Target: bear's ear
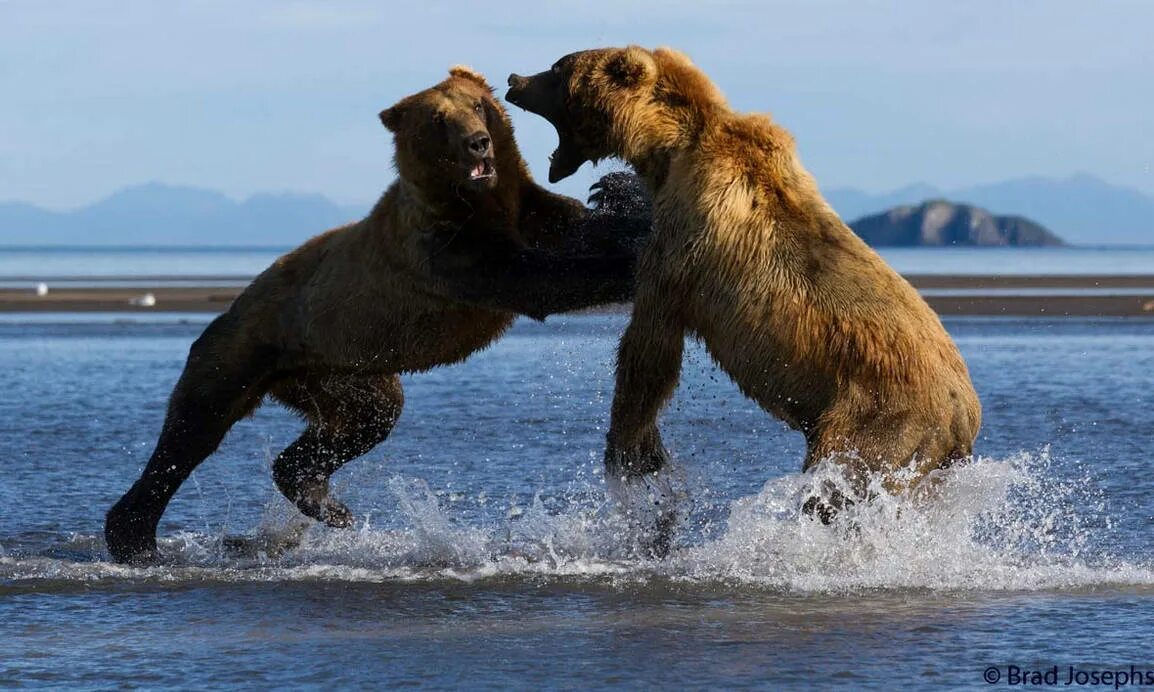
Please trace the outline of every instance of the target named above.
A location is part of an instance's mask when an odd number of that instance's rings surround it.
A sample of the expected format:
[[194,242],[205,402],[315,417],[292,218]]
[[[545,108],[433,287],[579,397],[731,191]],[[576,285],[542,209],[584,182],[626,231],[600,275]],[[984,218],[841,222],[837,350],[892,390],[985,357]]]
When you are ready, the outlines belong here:
[[397,132],[400,126],[404,109],[400,103],[380,112],[379,117],[383,125],[392,132]]
[[668,59],[683,66],[690,67],[695,67],[691,59],[684,52],[665,46],[655,49],[654,54]]
[[480,73],[465,65],[457,65],[450,68],[449,72],[450,76],[470,80],[484,88],[492,94],[494,90]]
[[633,87],[652,82],[656,80],[657,65],[654,59],[645,49],[635,46],[629,46],[610,58],[605,66],[605,73],[618,84],[627,87]]

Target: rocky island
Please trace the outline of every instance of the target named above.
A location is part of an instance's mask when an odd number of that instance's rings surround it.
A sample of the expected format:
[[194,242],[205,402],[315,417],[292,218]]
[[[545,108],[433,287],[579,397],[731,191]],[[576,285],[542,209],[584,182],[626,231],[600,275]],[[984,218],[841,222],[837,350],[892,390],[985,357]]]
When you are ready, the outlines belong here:
[[1043,226],[1020,216],[998,216],[978,207],[941,200],[930,200],[916,206],[899,206],[878,214],[865,216],[850,223],[850,227],[871,246],[926,246],[1060,246],[1065,244],[1063,240]]

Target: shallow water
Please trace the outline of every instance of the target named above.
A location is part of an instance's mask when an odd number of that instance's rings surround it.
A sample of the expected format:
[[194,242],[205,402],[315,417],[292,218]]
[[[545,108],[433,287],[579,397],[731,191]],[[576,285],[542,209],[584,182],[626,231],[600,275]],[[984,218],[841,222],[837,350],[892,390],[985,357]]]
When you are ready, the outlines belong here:
[[0,684],[95,685],[115,680],[143,686],[305,685],[634,686],[845,685],[880,687],[941,684],[980,686],[987,666],[1111,668],[1154,667],[1154,485],[1147,460],[1154,435],[1154,321],[960,319],[946,323],[968,360],[986,411],[978,461],[952,475],[935,502],[919,505],[882,496],[839,529],[814,524],[796,510],[808,478],[797,474],[804,442],[749,403],[696,346],[690,348],[679,393],[662,421],[685,517],[669,559],[644,558],[635,526],[607,499],[599,462],[612,385],[612,355],[622,316],[580,316],[519,323],[503,341],[461,365],[406,378],[406,409],[390,440],[337,474],[336,489],[359,516],[355,530],[337,531],[304,523],[273,488],[268,465],[299,429],[297,420],[271,405],[240,425],[182,489],[160,525],[166,566],[138,570],[109,564],[100,535],[102,514],[139,473],[159,429],[165,399],[204,320],[117,321],[87,316],[9,316],[0,322],[0,449],[5,461],[0,496]]
[[[82,277],[95,278],[145,276],[163,277],[202,276],[253,277],[290,248],[185,248],[139,247],[116,248],[18,247],[0,245],[0,286],[16,287],[20,279],[25,283],[51,277]],[[950,247],[946,248],[882,248],[878,251],[890,265],[903,274],[1087,275],[1154,274],[1154,247],[1109,247],[981,248]]]

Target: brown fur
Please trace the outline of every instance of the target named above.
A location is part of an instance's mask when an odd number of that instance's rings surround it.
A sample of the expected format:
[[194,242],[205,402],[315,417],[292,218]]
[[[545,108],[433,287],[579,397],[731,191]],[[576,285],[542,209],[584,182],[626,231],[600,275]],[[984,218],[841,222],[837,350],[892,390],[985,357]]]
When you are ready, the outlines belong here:
[[640,257],[633,317],[621,341],[606,460],[612,472],[635,474],[655,471],[666,460],[655,421],[678,382],[684,334],[696,335],[745,394],[807,436],[806,470],[827,458],[842,464],[863,492],[866,473],[881,473],[893,491],[905,489],[894,471],[913,462],[916,478],[969,456],[980,424],[980,404],[961,356],[939,320],[917,292],[838,218],[796,156],[793,138],[767,116],[735,113],[709,79],[681,53],[667,49],[651,51],[635,47],[580,52],[564,57],[549,72],[528,78],[511,76],[508,100],[550,117],[562,138],[551,179],[568,174],[584,161],[617,155],[633,165],[654,195],[655,230]]
[[[536,186],[516,147],[509,118],[483,78],[467,68],[453,68],[448,79],[381,112],[382,123],[395,132],[398,177],[365,220],[321,234],[274,262],[194,342],[184,371],[173,392],[161,437],[142,476],[107,515],[106,540],[116,560],[142,562],[156,559],[155,527],[170,499],[194,468],[213,452],[232,424],[255,409],[267,394],[300,414],[308,424],[302,436],[278,456],[273,469],[278,488],[306,514],[334,526],[351,525],[350,510],[329,495],[329,476],[348,461],[370,450],[389,434],[404,405],[399,375],[458,362],[502,336],[519,311],[540,315],[629,297],[633,257],[568,266],[553,260],[532,264],[535,250],[574,254],[587,249],[589,239],[572,233],[591,216],[582,204]],[[497,178],[477,181],[468,176],[479,159],[468,143],[487,132]]]

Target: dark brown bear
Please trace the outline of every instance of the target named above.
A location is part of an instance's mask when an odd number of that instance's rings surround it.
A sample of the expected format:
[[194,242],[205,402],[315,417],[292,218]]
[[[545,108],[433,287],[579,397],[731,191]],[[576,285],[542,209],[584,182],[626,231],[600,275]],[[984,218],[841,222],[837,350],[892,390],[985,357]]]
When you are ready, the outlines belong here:
[[[653,196],[654,230],[640,253],[633,315],[619,348],[616,386],[605,459],[611,475],[634,476],[654,472],[666,462],[656,419],[678,382],[685,334],[696,336],[747,396],[806,436],[806,470],[825,460],[841,465],[859,497],[875,475],[893,492],[906,491],[934,472],[971,456],[982,412],[964,360],[936,315],[914,289],[840,220],[799,160],[791,136],[767,116],[735,113],[706,75],[677,50],[630,47],[582,51],[561,58],[550,70],[531,77],[510,76],[508,101],[549,119],[561,137],[550,171],[551,182],[570,175],[585,162],[616,155],[634,166]],[[805,506],[827,520],[844,498],[832,496],[827,504],[816,497]]]
[[155,530],[168,502],[193,469],[215,450],[232,425],[257,407],[267,394],[295,411],[308,422],[303,434],[274,460],[277,488],[307,516],[338,528],[352,525],[351,511],[329,494],[329,477],[343,465],[386,439],[403,408],[400,374],[457,362],[498,339],[520,312],[535,317],[630,298],[635,255],[631,243],[613,240],[619,234],[634,238],[649,230],[645,209],[627,218],[622,210],[633,191],[620,176],[603,180],[601,205],[592,212],[575,200],[552,194],[534,183],[517,149],[508,117],[481,75],[459,66],[440,84],[404,99],[380,114],[383,123],[395,136],[397,178],[365,220],[317,236],[267,268],[193,344],[184,370],[174,390],[159,441],[141,477],[107,514],[104,536],[113,558],[119,562],[145,563],[157,560]]

